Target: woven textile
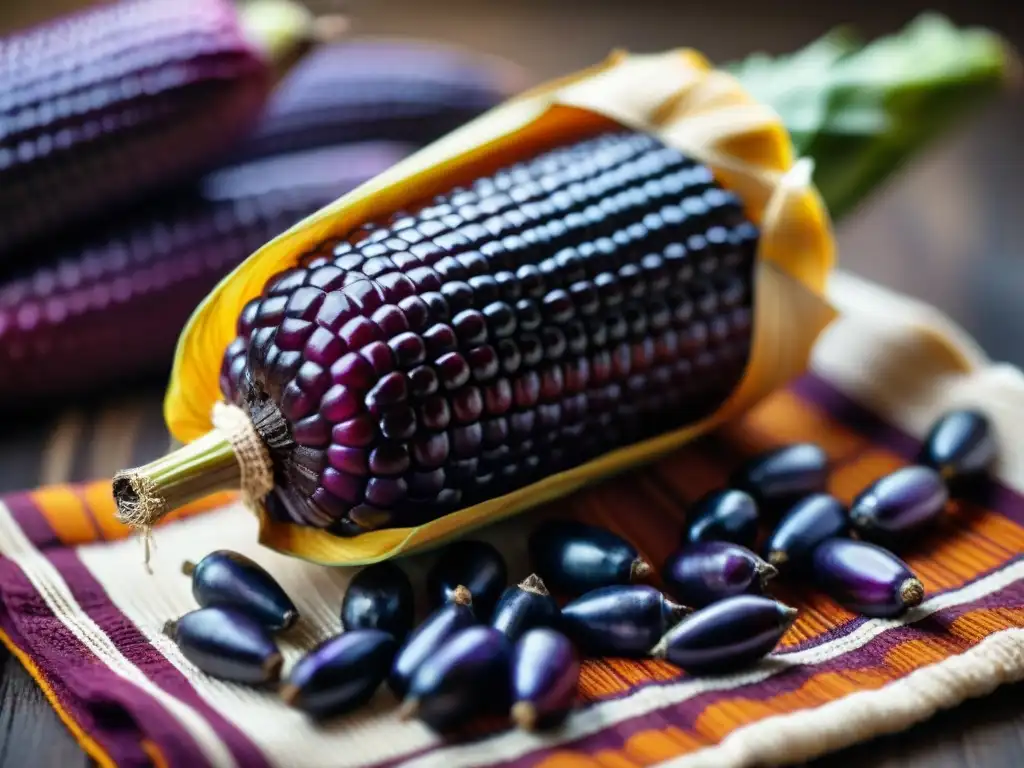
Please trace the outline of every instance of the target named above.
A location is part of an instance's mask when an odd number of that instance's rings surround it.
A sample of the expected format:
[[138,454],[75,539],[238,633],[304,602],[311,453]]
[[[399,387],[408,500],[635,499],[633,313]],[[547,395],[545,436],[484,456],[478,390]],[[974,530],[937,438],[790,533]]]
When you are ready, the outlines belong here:
[[[739,422],[649,467],[611,480],[555,505],[472,534],[496,543],[508,556],[513,577],[525,576],[524,533],[544,515],[571,515],[607,526],[630,540],[655,564],[661,564],[678,540],[688,501],[722,482],[734,465],[753,453],[799,439],[819,442],[835,462],[830,491],[846,501],[871,480],[912,460],[932,419],[949,407],[969,405],[988,411],[1000,430],[1001,460],[997,479],[951,508],[939,524],[902,554],[925,584],[926,602],[899,620],[871,620],[851,614],[799,582],[773,584],[773,593],[802,612],[774,655],[742,674],[691,678],[663,661],[589,660],[583,668],[579,708],[561,731],[539,736],[499,728],[444,742],[418,723],[397,720],[391,695],[382,689],[367,708],[319,728],[266,693],[215,681],[195,671],[161,632],[164,621],[195,607],[180,564],[221,546],[239,550],[263,563],[294,598],[305,620],[282,643],[287,665],[312,644],[338,630],[338,607],[353,569],[328,568],[289,559],[257,546],[255,520],[230,496],[215,497],[181,512],[156,530],[151,576],[144,568],[141,543],[115,521],[108,483],[48,487],[0,499],[0,638],[21,659],[80,742],[101,764],[192,766],[435,766],[529,765],[616,768],[660,764],[721,767],[797,761],[918,722],[937,711],[1024,675],[1024,441],[1016,433],[1024,423],[1024,376],[1014,368],[991,364],[964,334],[928,308],[839,273],[829,292],[843,317],[820,339],[811,373],[775,395]],[[401,561],[418,585],[430,555]]]

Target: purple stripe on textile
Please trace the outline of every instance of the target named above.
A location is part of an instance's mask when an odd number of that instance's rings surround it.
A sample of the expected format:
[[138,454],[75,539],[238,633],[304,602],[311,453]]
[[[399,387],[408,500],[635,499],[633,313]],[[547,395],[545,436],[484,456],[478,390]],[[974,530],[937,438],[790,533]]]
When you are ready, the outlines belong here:
[[[250,739],[199,696],[188,680],[111,601],[102,586],[83,563],[74,550],[62,549],[48,552],[47,557],[62,575],[82,609],[108,636],[120,652],[161,688],[198,712],[228,747],[240,765],[255,768],[270,767],[266,757]],[[149,698],[146,694],[136,689],[136,696]],[[164,713],[163,720],[171,717]]]
[[[104,751],[119,766],[148,766],[152,763],[141,746],[141,735],[134,716],[118,704],[115,691],[111,687],[96,689],[96,681],[110,681],[114,674],[80,642],[61,620],[50,611],[33,586],[13,561],[0,559],[0,593],[4,602],[0,608],[0,626],[10,639],[29,656],[56,696],[62,710],[76,722]],[[195,751],[184,757],[194,765],[201,765],[201,755]],[[192,742],[184,733],[176,737],[186,745]],[[160,743],[161,752],[166,748]]]
[[59,538],[46,519],[34,503],[29,493],[22,492],[18,493],[5,494],[1,499],[7,507],[24,534],[35,547],[42,549],[61,545]]
[[[888,652],[909,641],[948,637],[948,627],[956,619],[972,611],[983,609],[1024,607],[1024,582],[1017,582],[977,601],[943,610],[912,624],[884,632],[862,647],[818,664],[792,666],[763,681],[745,686],[700,694],[679,704],[669,706],[647,714],[619,722],[591,735],[538,750],[508,761],[493,763],[504,768],[522,768],[533,765],[554,752],[568,750],[594,755],[602,750],[620,749],[631,736],[642,731],[671,727],[690,729],[701,714],[718,701],[740,697],[753,701],[764,700],[797,689],[813,676],[826,672],[838,672],[879,666]],[[962,640],[950,644],[948,656],[963,652],[966,641]],[[640,687],[664,684],[650,683]]]
[[[849,428],[867,437],[873,442],[894,452],[909,460],[913,460],[920,448],[920,441],[880,417],[825,380],[813,374],[807,374],[789,387],[800,398],[820,408]],[[999,513],[1019,524],[1024,526],[1024,496],[995,479],[982,483],[967,495],[967,500]]]

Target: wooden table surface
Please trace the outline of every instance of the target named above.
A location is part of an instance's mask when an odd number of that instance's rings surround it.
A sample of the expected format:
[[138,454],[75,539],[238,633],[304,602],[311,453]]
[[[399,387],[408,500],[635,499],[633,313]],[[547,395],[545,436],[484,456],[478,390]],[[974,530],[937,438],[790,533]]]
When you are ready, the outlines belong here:
[[[964,326],[994,358],[1024,366],[1024,257],[1024,97],[1008,98],[921,159],[895,183],[844,224],[839,234],[841,267],[935,304]],[[345,4],[359,33],[408,34],[447,39],[498,53],[524,63],[536,80],[596,62],[615,46],[650,51],[681,44],[696,44],[718,61],[738,57],[753,49],[780,51],[795,48],[839,22],[855,21],[871,34],[892,31],[922,8],[909,0],[859,4],[852,18],[847,4],[820,4],[798,10],[793,3],[756,4],[745,0],[687,5],[656,0],[552,2],[533,0],[483,6],[464,0],[398,0],[386,4],[357,0]],[[6,418],[0,441],[0,492],[67,480],[105,477],[115,470],[158,455],[168,445],[160,414],[161,379],[54,411]],[[1024,686],[1010,686],[940,715],[904,733],[876,740],[815,761],[815,768],[914,766],[1024,767]],[[0,767],[77,766],[88,762],[19,664],[0,650]],[[1024,48],[1024,14],[1012,3],[993,0],[957,0],[938,5],[958,22],[990,24]],[[22,23],[55,8],[81,4],[81,0],[51,0],[48,4],[13,4],[0,9],[0,28]]]

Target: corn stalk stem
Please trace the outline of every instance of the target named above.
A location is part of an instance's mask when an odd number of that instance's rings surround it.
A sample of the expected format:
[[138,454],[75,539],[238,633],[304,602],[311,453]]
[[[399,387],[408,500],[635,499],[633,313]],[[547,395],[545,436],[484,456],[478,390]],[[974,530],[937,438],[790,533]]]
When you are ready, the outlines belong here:
[[221,431],[213,430],[196,440],[146,465],[118,473],[113,479],[113,491],[119,521],[132,526],[147,528],[152,526],[168,513],[191,502],[220,491],[239,489],[241,484],[241,469],[231,443]]

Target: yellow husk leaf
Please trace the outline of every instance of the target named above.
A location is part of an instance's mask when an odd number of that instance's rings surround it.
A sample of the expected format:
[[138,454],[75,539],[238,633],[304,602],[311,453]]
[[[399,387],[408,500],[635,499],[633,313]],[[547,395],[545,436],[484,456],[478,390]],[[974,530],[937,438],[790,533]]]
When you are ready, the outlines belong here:
[[714,69],[697,51],[680,49],[659,54],[631,55],[617,51],[599,65],[523,93],[427,147],[288,230],[252,255],[212,291],[190,319],[179,342],[164,413],[173,436],[187,443],[211,429],[210,410],[220,397],[218,381],[222,353],[234,337],[237,316],[247,301],[259,294],[270,276],[296,264],[302,254],[328,237],[346,234],[367,221],[386,219],[391,213],[545,149],[619,126],[647,131],[711,168],[722,185],[741,196],[748,216],[761,227],[754,302],[754,336],[750,362],[739,387],[717,412],[702,422],[614,452],[501,497],[450,514],[420,527],[375,531],[346,540],[320,530],[273,521],[259,508],[261,542],[273,549],[313,561],[334,564],[364,564],[428,548],[481,525],[501,519],[668,452],[738,414],[805,370],[812,345],[835,314],[822,295],[835,256],[830,218],[811,180],[809,161],[796,161],[788,134],[774,111],[752,99],[732,76]]

